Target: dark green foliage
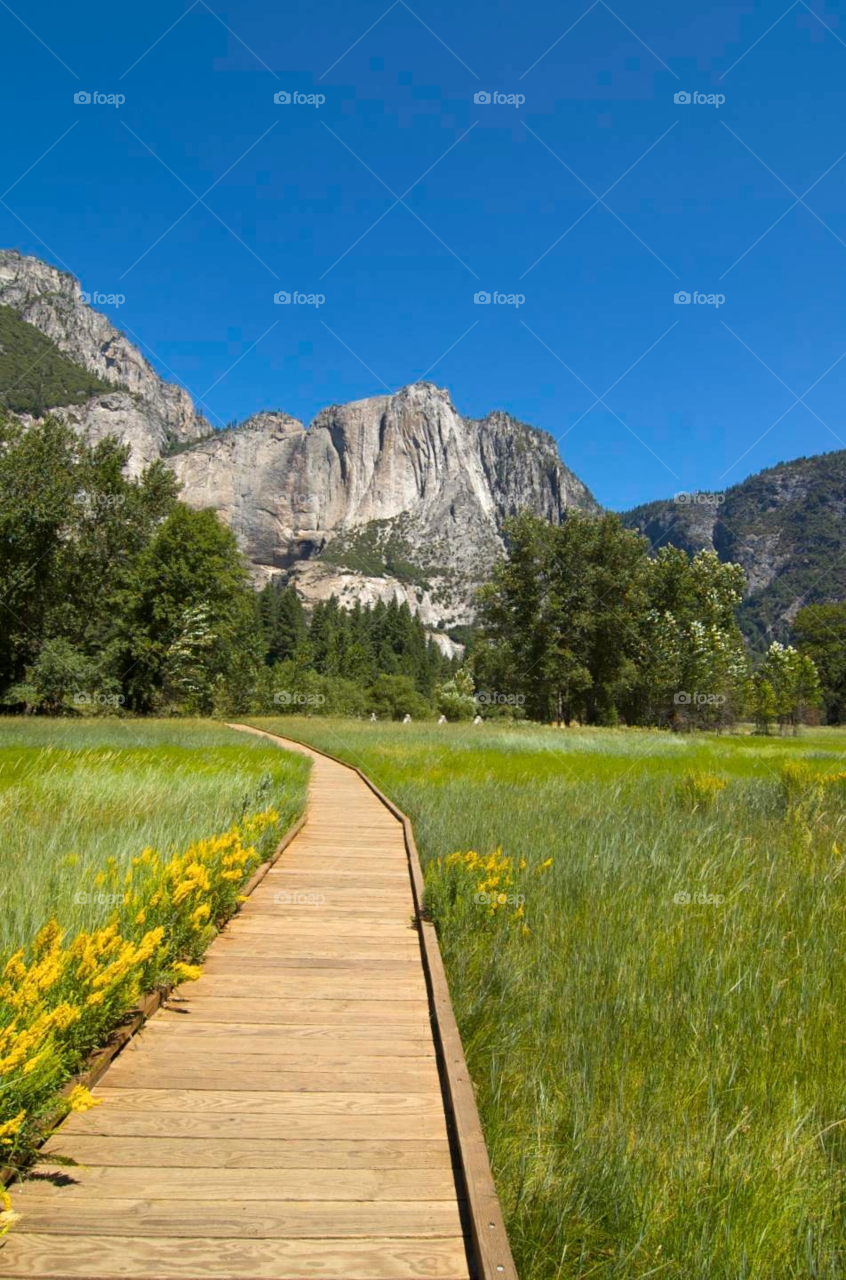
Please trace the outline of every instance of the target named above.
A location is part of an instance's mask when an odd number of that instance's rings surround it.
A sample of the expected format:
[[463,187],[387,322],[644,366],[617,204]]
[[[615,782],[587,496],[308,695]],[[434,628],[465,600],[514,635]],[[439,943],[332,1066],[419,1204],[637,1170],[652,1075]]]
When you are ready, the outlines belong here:
[[734,614],[741,595],[743,572],[735,565],[722,565],[714,553],[702,553],[691,560],[685,553],[668,547],[651,560],[646,540],[623,526],[618,515],[588,516],[573,512],[560,527],[525,513],[506,524],[510,555],[496,567],[492,582],[479,593],[485,636],[474,646],[472,662],[476,683],[490,706],[522,706],[531,718],[612,726],[618,723],[708,727],[730,722],[739,712],[748,668]]
[[253,696],[261,653],[255,596],[247,584],[246,567],[231,532],[210,512],[193,512],[176,500],[177,482],[161,463],[152,464],[137,482],[124,477],[129,451],[109,438],[92,447],[50,417],[26,429],[16,419],[0,417],[0,698],[8,706],[57,712],[64,709],[149,711],[165,707],[201,712],[247,704]]
[[294,588],[282,586],[279,580],[274,580],[263,588],[258,597],[259,612],[266,662],[270,665],[303,655],[308,636],[305,614],[299,598]]
[[40,415],[53,407],[80,404],[98,393],[115,390],[114,386],[103,381],[62,355],[52,341],[8,307],[0,306],[0,405],[13,412]]
[[414,719],[424,719],[432,714],[431,705],[416,691],[413,680],[409,676],[380,674],[374,683],[370,693],[370,705],[380,720],[402,720],[407,715]]
[[796,644],[800,652],[810,657],[816,666],[822,688],[822,695],[827,724],[842,724],[846,718],[846,603],[810,605],[798,611],[794,620],[793,630]]

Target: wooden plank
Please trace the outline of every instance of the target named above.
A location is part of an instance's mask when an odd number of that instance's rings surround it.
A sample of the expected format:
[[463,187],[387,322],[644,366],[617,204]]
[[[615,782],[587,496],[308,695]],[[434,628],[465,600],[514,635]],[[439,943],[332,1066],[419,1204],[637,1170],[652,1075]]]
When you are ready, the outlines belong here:
[[293,972],[309,975],[315,972],[328,971],[345,975],[381,976],[412,981],[420,974],[420,960],[418,955],[408,959],[393,957],[359,957],[341,954],[321,957],[304,957],[289,955],[273,955],[245,952],[229,955],[222,951],[208,958],[203,971],[210,975],[217,973],[239,973],[248,978],[253,975]]
[[[215,1089],[195,1090],[136,1088],[116,1089],[100,1086],[96,1096],[121,1111],[154,1111],[158,1115],[190,1112],[192,1118],[220,1113],[234,1115],[240,1114],[292,1119],[328,1116],[354,1117],[417,1116],[425,1125],[430,1117],[444,1114],[441,1098],[430,1093],[389,1093],[378,1089],[357,1093],[254,1091]],[[105,1110],[102,1115],[107,1118],[111,1112]]]
[[346,1068],[341,1071],[296,1070],[277,1066],[272,1059],[248,1057],[221,1060],[217,1053],[211,1074],[207,1056],[186,1059],[186,1055],[169,1054],[143,1059],[128,1059],[117,1062],[109,1073],[108,1086],[116,1090],[145,1087],[151,1089],[170,1088],[186,1090],[236,1088],[245,1093],[278,1090],[289,1092],[365,1092],[376,1086],[381,1093],[432,1093],[441,1098],[440,1079],[433,1059],[423,1068],[407,1065],[420,1061],[415,1059],[378,1060],[395,1064],[377,1073]]
[[434,1057],[434,1046],[428,1025],[421,1020],[419,1028],[397,1028],[388,1022],[369,1028],[362,1035],[362,1028],[343,1028],[315,1025],[277,1027],[268,1025],[229,1022],[223,1027],[215,1023],[203,1023],[198,1017],[191,1017],[190,1026],[181,1020],[158,1020],[146,1030],[141,1043],[148,1045],[165,1038],[167,1044],[175,1050],[186,1047],[290,1056],[300,1052],[311,1055],[337,1056],[340,1044],[344,1053],[358,1053],[366,1056],[413,1057]]
[[341,1123],[337,1114],[327,1115],[274,1116],[248,1113],[149,1113],[121,1109],[116,1105],[109,1108],[97,1108],[86,1113],[73,1113],[58,1132],[63,1136],[80,1134],[123,1137],[245,1138],[285,1140],[333,1140],[341,1131],[349,1139],[375,1139],[401,1142],[414,1140],[423,1128],[430,1138],[445,1138],[447,1134],[444,1116],[427,1116],[424,1125],[416,1115],[380,1115],[346,1116]]
[[0,1258],[3,1280],[28,1280],[48,1276],[61,1280],[193,1280],[290,1280],[415,1280],[453,1280],[469,1276],[463,1239],[395,1239],[380,1237],[365,1241],[323,1239],[317,1248],[314,1240],[293,1240],[193,1239],[188,1247],[182,1237],[80,1236],[16,1232],[7,1238]]
[[413,1140],[402,1143],[377,1139],[354,1140],[337,1136],[328,1140],[291,1139],[279,1142],[263,1137],[255,1139],[217,1137],[185,1139],[168,1136],[140,1137],[74,1134],[72,1143],[62,1131],[45,1146],[45,1159],[51,1153],[68,1155],[72,1146],[74,1157],[86,1166],[184,1168],[235,1170],[255,1169],[387,1171],[452,1168],[452,1154],[447,1139],[429,1138],[419,1129]]
[[400,1001],[360,1001],[325,999],[309,1001],[307,1005],[290,999],[276,999],[256,1000],[247,995],[239,997],[205,995],[198,998],[192,996],[179,1006],[170,1001],[166,1008],[176,1015],[216,1023],[237,1021],[254,1024],[294,1025],[349,1026],[360,1027],[383,1022],[400,1022],[422,1025],[429,1021],[429,1008],[425,997]]
[[24,1213],[32,1195],[40,1195],[60,1181],[62,1202],[73,1202],[91,1195],[101,1200],[109,1198],[201,1202],[224,1200],[237,1191],[238,1200],[281,1201],[364,1201],[371,1202],[419,1200],[427,1202],[442,1201],[456,1203],[454,1175],[449,1163],[437,1168],[414,1168],[412,1177],[398,1179],[395,1170],[334,1168],[258,1169],[243,1170],[236,1180],[230,1168],[183,1168],[91,1166],[76,1168],[50,1166],[48,1161],[16,1189],[15,1204]]
[[[272,1198],[264,1203],[241,1199],[235,1187],[218,1201],[170,1202],[164,1198],[140,1199],[98,1198],[90,1193],[73,1201],[72,1212],[56,1215],[57,1194],[20,1194],[19,1210],[26,1215],[27,1230],[62,1235],[163,1237],[266,1239],[311,1239],[315,1248],[321,1248],[328,1233],[333,1239],[385,1237],[460,1237],[462,1229],[457,1202],[398,1201],[369,1203],[365,1201],[286,1201],[276,1204]],[[60,1209],[64,1198],[61,1191],[58,1196]]]

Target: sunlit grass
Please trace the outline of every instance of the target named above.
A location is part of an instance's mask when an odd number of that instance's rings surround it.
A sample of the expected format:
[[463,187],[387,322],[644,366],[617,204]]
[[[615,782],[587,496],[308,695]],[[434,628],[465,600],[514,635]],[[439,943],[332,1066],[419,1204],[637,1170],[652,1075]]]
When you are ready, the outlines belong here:
[[[842,784],[815,788],[813,780],[846,768],[846,732],[808,730],[799,738],[673,736],[654,732],[351,723],[287,718],[253,722],[304,739],[363,768],[411,817],[425,864],[453,997],[522,1280],[671,1277],[675,1280],[841,1279],[846,1273],[846,1093],[844,1089],[846,813]],[[467,887],[442,884],[454,871],[431,864],[458,849],[491,853],[497,846],[525,870],[513,888],[524,895],[527,934],[511,910],[490,918]],[[809,769],[784,783],[783,766],[799,760]]]
[[110,911],[95,881],[109,856],[124,866],[148,844],[165,854],[181,849],[192,840],[222,831],[247,814],[272,805],[280,812],[283,831],[303,806],[308,766],[305,760],[210,722],[174,721],[60,720],[8,718],[0,720],[0,953],[26,944],[53,915],[70,932],[98,927],[109,919]]

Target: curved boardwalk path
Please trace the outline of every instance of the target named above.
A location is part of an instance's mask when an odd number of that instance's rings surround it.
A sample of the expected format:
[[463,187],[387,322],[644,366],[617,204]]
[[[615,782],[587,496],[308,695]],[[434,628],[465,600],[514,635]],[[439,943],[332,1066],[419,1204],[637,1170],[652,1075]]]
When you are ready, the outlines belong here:
[[14,1206],[24,1217],[0,1250],[0,1277],[226,1280],[468,1280],[468,1235],[449,1141],[418,933],[411,925],[414,907],[402,826],[354,772],[311,751],[313,765],[306,825],[210,949],[201,980],[181,989],[114,1060],[95,1092],[106,1104],[68,1119],[46,1148],[76,1159],[84,1169],[40,1167],[39,1179],[13,1188]]

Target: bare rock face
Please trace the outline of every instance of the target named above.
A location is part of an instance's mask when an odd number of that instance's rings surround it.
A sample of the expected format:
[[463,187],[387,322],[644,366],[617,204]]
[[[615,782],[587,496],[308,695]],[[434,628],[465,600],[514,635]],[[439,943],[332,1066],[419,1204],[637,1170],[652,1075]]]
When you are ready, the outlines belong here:
[[[49,415],[66,423],[93,445],[110,436],[131,445],[130,457],[125,470],[130,477],[139,478],[147,466],[161,457],[171,440],[166,422],[151,408],[127,392],[116,391],[111,393],[93,397],[83,404],[52,409]],[[21,419],[26,422],[32,421],[31,415],[21,414]]]
[[500,413],[477,422],[460,416],[446,391],[430,383],[418,383],[397,392],[322,410],[307,430],[285,414],[262,414],[169,460],[183,487],[183,498],[192,505],[214,507],[236,532],[260,579],[288,571],[309,601],[337,594],[343,601],[405,598],[427,623],[464,621],[470,616],[472,594],[502,550],[502,520],[525,507],[557,522],[569,506],[598,509],[586,487],[561,464],[553,439]]
[[469,621],[474,593],[503,549],[503,520],[525,508],[557,523],[568,508],[599,509],[585,486],[561,463],[554,439],[498,411],[477,422],[461,416],[446,391],[427,382],[321,411],[308,428],[283,412],[260,412],[233,429],[213,432],[182,387],[164,382],[136,348],[109,320],[86,303],[75,278],[38,259],[0,250],[0,301],[52,340],[63,354],[116,388],[79,405],[50,410],[93,442],[112,435],[132,447],[128,470],[134,476],[162,456],[182,484],[182,498],[196,508],[213,508],[235,533],[260,583],[280,572],[297,585],[309,603],[335,594],[345,603],[394,599],[407,601],[429,626]]
[[[139,402],[139,415],[123,424],[129,433],[124,438],[139,454],[149,449],[149,441],[162,423],[168,440],[177,443],[195,440],[210,432],[210,425],[195,410],[190,396],[182,387],[163,381],[134,345],[101,313],[93,309],[82,299],[79,283],[75,278],[34,257],[25,257],[13,251],[0,251],[0,304],[10,308],[52,340],[63,354],[107,382],[133,394]],[[151,417],[150,431],[146,432],[138,425],[145,411]],[[137,425],[139,435],[132,434]]]

